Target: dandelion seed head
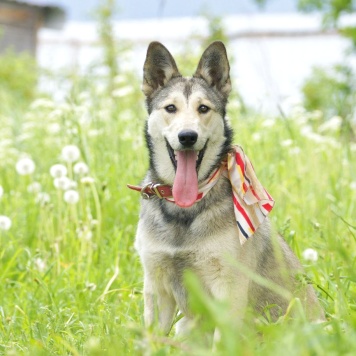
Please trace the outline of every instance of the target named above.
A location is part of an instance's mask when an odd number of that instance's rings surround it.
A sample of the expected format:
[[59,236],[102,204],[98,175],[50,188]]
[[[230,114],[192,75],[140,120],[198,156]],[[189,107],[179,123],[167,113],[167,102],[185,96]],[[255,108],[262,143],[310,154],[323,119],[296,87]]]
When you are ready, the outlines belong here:
[[60,164],[56,164],[52,166],[51,165],[50,171],[50,175],[54,178],[59,178],[67,175],[67,169],[64,165]]
[[73,190],[67,190],[64,194],[64,201],[68,203],[73,205],[77,203],[78,203],[79,199],[79,195],[77,191]]
[[93,233],[92,232],[88,226],[83,226],[85,227],[78,228],[76,231],[77,235],[79,239],[83,239],[87,241],[90,241],[92,238]]
[[271,127],[275,125],[275,120],[273,119],[267,119],[262,122],[262,126],[268,128],[266,127]]
[[41,190],[41,184],[38,182],[34,182],[32,183],[27,187],[27,191],[30,193],[39,193]]
[[39,192],[36,197],[36,203],[40,204],[41,205],[45,205],[49,203],[50,201],[50,195],[47,193],[43,192]]
[[50,123],[52,124],[48,125],[47,129],[50,134],[56,134],[60,132],[61,130],[61,125],[58,123]]
[[4,230],[5,231],[9,230],[12,224],[12,222],[10,218],[6,216],[2,215],[0,215],[0,230]]
[[319,126],[318,131],[321,133],[328,131],[335,131],[339,130],[342,124],[343,119],[339,116],[335,116],[325,122],[321,125]]
[[86,282],[85,286],[87,290],[92,291],[94,291],[96,288],[97,287],[95,283],[90,282]]
[[260,141],[261,139],[261,134],[258,132],[256,132],[252,134],[252,139],[255,141]]
[[87,176],[86,177],[82,177],[80,181],[81,181],[82,184],[89,185],[94,183],[95,182],[94,178]]
[[16,164],[16,170],[18,174],[23,175],[29,175],[33,173],[35,169],[35,164],[33,160],[29,158],[21,158]]
[[293,140],[289,139],[285,139],[287,140],[280,141],[282,142],[280,143],[282,147],[288,147],[292,145],[293,144]]
[[299,155],[301,151],[300,147],[296,147],[298,146],[290,148],[289,153],[292,155]]
[[133,88],[130,86],[126,86],[115,90],[111,93],[113,97],[123,97],[129,95],[133,93]]
[[312,262],[316,262],[318,259],[318,255],[317,251],[311,248],[307,248],[309,249],[304,250],[302,254],[304,260]]
[[68,177],[64,176],[57,178],[55,178],[53,182],[55,187],[58,189],[65,190],[69,190],[72,186],[72,182]]
[[40,272],[41,272],[41,273],[45,271],[46,267],[46,265],[45,261],[40,258],[36,258],[34,261],[35,268]]
[[62,148],[62,158],[67,162],[74,162],[78,160],[80,156],[80,151],[78,147],[74,145],[68,145]]
[[82,175],[88,174],[89,172],[89,168],[86,163],[82,162],[79,162],[75,164],[73,168],[75,174]]

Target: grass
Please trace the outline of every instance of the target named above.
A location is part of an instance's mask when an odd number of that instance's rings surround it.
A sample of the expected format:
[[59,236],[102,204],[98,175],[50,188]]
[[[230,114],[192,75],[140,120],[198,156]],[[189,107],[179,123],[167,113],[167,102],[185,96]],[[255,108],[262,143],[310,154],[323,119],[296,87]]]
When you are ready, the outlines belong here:
[[[5,192],[0,199],[0,215],[8,216],[12,222],[10,230],[0,230],[0,354],[13,355],[204,355],[213,353],[200,332],[195,330],[189,343],[183,343],[172,336],[165,337],[154,331],[146,331],[143,326],[142,269],[133,247],[139,211],[139,195],[125,188],[127,183],[137,184],[144,175],[148,162],[143,137],[145,113],[139,80],[126,72],[114,79],[115,90],[109,95],[103,81],[96,77],[86,77],[71,81],[66,100],[60,103],[41,95],[24,110],[3,103],[0,113],[0,184]],[[222,329],[222,342],[215,353],[223,355],[351,355],[356,349],[356,225],[355,220],[356,144],[343,143],[336,130],[318,135],[319,118],[300,109],[287,117],[263,117],[255,114],[241,115],[236,100],[232,98],[228,114],[235,130],[235,142],[242,145],[255,166],[260,179],[277,202],[271,217],[274,228],[282,234],[305,265],[305,270],[316,289],[328,320],[324,325],[312,325],[303,320],[303,313],[296,319],[284,318],[275,323],[262,319],[235,328],[225,304],[208,300],[200,291],[194,279],[189,281],[193,307]],[[51,166],[58,163],[65,164],[80,196],[78,204],[69,205],[64,200],[62,191],[55,188],[49,172]],[[73,164],[61,159],[61,149],[68,144],[79,146],[82,161],[88,165],[93,183],[83,183],[82,178],[73,172]],[[32,175],[22,176],[15,171],[16,162],[23,156],[31,157],[37,167]],[[303,260],[302,253],[307,247],[318,251],[319,260],[312,262]],[[41,184],[42,200],[27,188],[33,181]],[[43,193],[48,194],[50,201],[43,201]]]

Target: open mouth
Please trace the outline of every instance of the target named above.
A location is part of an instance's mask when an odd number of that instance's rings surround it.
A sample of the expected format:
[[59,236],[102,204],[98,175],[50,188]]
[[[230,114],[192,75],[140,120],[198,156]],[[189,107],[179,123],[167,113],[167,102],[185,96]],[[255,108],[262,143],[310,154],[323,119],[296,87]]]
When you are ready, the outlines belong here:
[[[173,150],[173,149],[170,145],[166,139],[166,144],[170,159],[176,171],[177,167],[177,151]],[[198,151],[197,152],[196,169],[198,170],[204,156],[205,150],[206,152],[207,143],[208,142],[206,142],[202,150]]]

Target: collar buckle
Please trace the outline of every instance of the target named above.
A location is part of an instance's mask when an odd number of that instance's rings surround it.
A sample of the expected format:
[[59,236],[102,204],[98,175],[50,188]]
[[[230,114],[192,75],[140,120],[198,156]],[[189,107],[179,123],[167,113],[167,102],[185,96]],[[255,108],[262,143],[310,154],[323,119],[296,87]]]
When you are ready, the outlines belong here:
[[154,183],[150,182],[148,183],[142,187],[140,193],[142,198],[146,200],[148,200],[154,195],[150,195],[147,191],[146,193],[147,188],[151,188],[150,187]]
[[154,190],[154,192],[159,199],[162,199],[163,197],[164,191],[162,190],[161,192],[159,189],[160,186],[163,186],[163,184],[151,184],[151,187],[150,187],[153,192]]

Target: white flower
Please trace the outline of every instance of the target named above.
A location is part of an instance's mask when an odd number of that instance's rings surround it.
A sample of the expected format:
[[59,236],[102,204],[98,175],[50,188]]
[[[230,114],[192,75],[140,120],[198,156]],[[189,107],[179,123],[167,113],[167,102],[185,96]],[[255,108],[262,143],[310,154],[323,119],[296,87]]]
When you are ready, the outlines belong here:
[[322,133],[326,131],[336,131],[340,129],[343,119],[339,116],[335,116],[325,122],[321,125],[319,126],[318,130],[321,134]]
[[53,108],[54,104],[52,101],[46,98],[40,98],[38,99],[37,99],[31,103],[31,109],[46,108]]
[[291,146],[293,144],[293,140],[289,139],[287,139],[280,142],[280,144],[281,146],[286,147]]
[[33,173],[35,169],[35,164],[33,160],[29,158],[21,158],[16,164],[16,171],[21,175],[29,175]]
[[27,191],[30,193],[37,193],[41,191],[41,184],[38,182],[34,182],[32,183],[27,187]]
[[57,189],[66,190],[70,189],[72,185],[70,184],[72,183],[70,179],[68,177],[64,176],[61,177],[57,178],[55,178],[53,182],[54,184],[54,185]]
[[252,139],[255,141],[260,141],[261,139],[261,134],[258,132],[256,132],[252,134]]
[[44,271],[46,268],[46,263],[40,258],[36,258],[34,262],[36,269],[40,272],[44,272]]
[[5,230],[5,231],[10,229],[12,223],[10,218],[6,216],[2,215],[0,215],[0,230]]
[[86,289],[90,291],[94,291],[96,288],[97,287],[95,283],[87,282],[85,284]]
[[309,249],[304,250],[302,254],[303,258],[307,261],[309,261],[313,262],[317,261],[318,257],[318,255],[317,251],[311,248],[307,248]]
[[48,125],[47,129],[50,134],[56,134],[60,132],[61,130],[61,125],[58,123],[52,123]]
[[59,178],[67,175],[67,169],[64,165],[60,164],[56,164],[52,166],[51,165],[50,171],[50,175],[54,178]]
[[73,190],[67,190],[64,194],[64,201],[68,203],[69,204],[76,204],[79,200],[79,195],[77,191]]
[[275,120],[271,119],[267,119],[262,122],[262,126],[268,128],[266,127],[271,127],[275,125]]
[[3,195],[4,191],[1,185],[0,187],[0,199]]
[[48,193],[43,192],[39,192],[37,195],[36,199],[36,203],[38,203],[42,205],[48,204],[50,201],[50,197]]
[[301,151],[300,147],[297,146],[295,147],[290,148],[289,153],[292,155],[299,155]]
[[88,174],[89,170],[89,168],[86,163],[82,162],[79,162],[75,164],[73,168],[75,174],[82,175]]
[[132,93],[133,92],[133,88],[130,86],[126,86],[112,91],[112,96],[115,97],[123,97]]
[[80,180],[82,184],[86,184],[87,185],[91,184],[95,182],[94,178],[88,176],[86,177],[81,178],[81,180]]
[[62,158],[67,162],[74,162],[78,160],[80,156],[80,151],[78,147],[74,145],[68,145],[62,148]]
[[92,238],[93,234],[89,227],[85,226],[84,227],[78,228],[76,231],[77,235],[79,239],[83,239],[87,241],[90,241]]

